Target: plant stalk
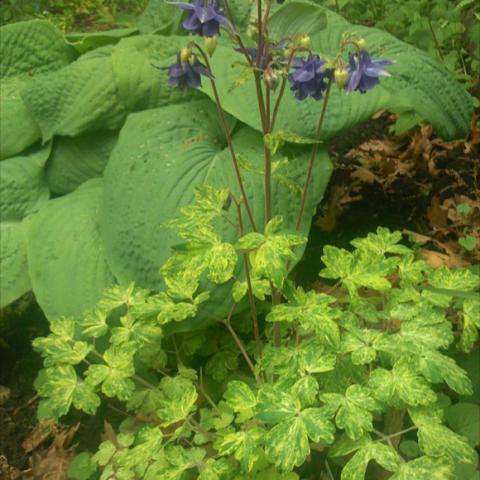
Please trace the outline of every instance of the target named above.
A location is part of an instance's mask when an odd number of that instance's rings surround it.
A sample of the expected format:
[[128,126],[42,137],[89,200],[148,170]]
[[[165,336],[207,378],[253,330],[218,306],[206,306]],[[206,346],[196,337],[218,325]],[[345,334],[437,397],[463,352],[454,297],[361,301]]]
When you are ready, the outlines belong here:
[[325,117],[326,109],[329,99],[332,82],[332,76],[330,73],[320,116],[315,134],[315,142],[312,148],[312,152],[310,158],[306,176],[305,183],[303,188],[301,202],[299,212],[297,218],[295,229],[299,230],[304,213],[309,188],[311,181],[315,159],[318,153],[320,136]]
[[[250,206],[241,175],[238,159],[237,159],[233,143],[225,118],[215,81],[212,77],[210,80],[220,122],[227,142],[238,183],[245,205],[247,211],[247,215],[253,231],[257,231],[256,225],[254,219]],[[207,68],[209,72],[213,75],[208,57],[201,47],[197,44],[195,44],[196,48],[200,51]]]

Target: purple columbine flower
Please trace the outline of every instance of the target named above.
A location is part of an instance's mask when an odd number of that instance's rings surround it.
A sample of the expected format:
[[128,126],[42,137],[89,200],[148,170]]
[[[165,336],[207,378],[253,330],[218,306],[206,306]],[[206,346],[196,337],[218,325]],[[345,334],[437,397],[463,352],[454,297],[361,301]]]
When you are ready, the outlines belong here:
[[185,29],[192,33],[202,36],[212,37],[218,34],[220,29],[220,24],[232,30],[232,26],[226,17],[225,18],[223,8],[219,6],[216,0],[194,0],[194,3],[174,2],[171,4],[189,12],[187,19],[182,24]]
[[295,92],[295,97],[299,100],[303,100],[310,96],[317,100],[321,100],[323,92],[327,89],[326,80],[331,71],[324,68],[325,60],[321,59],[318,55],[314,55],[306,60],[299,58],[294,58],[291,67],[295,70],[288,78],[291,86],[291,90]]
[[177,57],[177,63],[171,65],[167,67],[169,79],[169,84],[180,89],[191,88],[197,88],[201,86],[201,76],[203,75],[211,79],[214,77],[210,72],[197,58],[193,56],[192,59],[182,62],[179,53]]
[[360,50],[358,53],[349,55],[349,60],[348,71],[349,77],[345,88],[347,92],[358,91],[363,93],[375,87],[379,82],[379,76],[390,76],[390,74],[383,68],[394,63],[388,60],[371,60],[370,56],[366,50]]

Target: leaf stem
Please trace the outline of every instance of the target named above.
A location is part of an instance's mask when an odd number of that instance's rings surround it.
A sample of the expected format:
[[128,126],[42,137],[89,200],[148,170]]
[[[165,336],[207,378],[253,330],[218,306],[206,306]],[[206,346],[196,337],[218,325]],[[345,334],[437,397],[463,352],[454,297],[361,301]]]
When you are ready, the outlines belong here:
[[386,435],[379,431],[374,429],[374,433],[381,437],[381,438],[375,441],[387,441],[393,438],[399,437],[400,436],[411,431],[417,430],[419,428],[416,426],[412,426],[392,434],[388,435]]
[[320,136],[325,117],[326,109],[329,99],[332,82],[332,74],[329,74],[328,82],[320,116],[315,134],[315,138],[316,142],[313,145],[304,186],[302,193],[301,203],[297,219],[295,229],[299,230],[304,213],[308,191],[311,181],[314,163],[318,152]]
[[[249,203],[248,198],[244,186],[237,157],[235,151],[232,140],[225,118],[215,81],[212,77],[210,80],[220,122],[223,129],[224,133],[230,153],[237,180],[242,196],[244,200],[248,218],[253,230],[257,231],[256,225],[254,219]],[[195,47],[199,50],[209,72],[213,75],[210,63],[207,55],[199,45],[195,43]]]

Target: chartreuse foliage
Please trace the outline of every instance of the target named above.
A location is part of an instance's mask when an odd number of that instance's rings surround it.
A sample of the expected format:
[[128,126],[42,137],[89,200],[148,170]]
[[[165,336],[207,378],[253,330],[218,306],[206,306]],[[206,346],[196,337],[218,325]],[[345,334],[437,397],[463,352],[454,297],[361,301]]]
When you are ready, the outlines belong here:
[[[327,467],[343,480],[364,480],[374,463],[397,479],[455,478],[454,471],[475,465],[478,437],[460,418],[469,405],[456,400],[459,395],[467,398],[474,391],[467,374],[450,355],[454,350],[471,348],[475,336],[469,316],[480,300],[456,297],[451,287],[473,292],[480,288],[480,278],[468,270],[431,269],[401,242],[401,234],[382,228],[364,238],[354,240],[352,252],[325,246],[320,276],[336,283],[329,293],[303,289],[288,279],[289,266],[305,238],[285,228],[280,217],[273,218],[261,233],[243,233],[235,244],[223,237],[224,223],[241,230],[241,224],[225,216],[225,209],[232,200],[230,190],[202,187],[195,192],[195,199],[164,226],[175,230],[182,241],[161,270],[166,290],[156,294],[135,286],[109,288],[93,310],[82,316],[58,318],[51,323],[51,334],[33,341],[45,364],[35,384],[41,399],[39,417],[59,419],[73,408],[93,416],[102,404],[119,403],[126,418],[108,432],[96,451],[83,453],[70,465],[70,478],[215,479],[298,479],[312,468],[317,473]],[[267,328],[253,337],[250,316],[231,314],[243,296],[242,279],[229,284],[243,262],[248,261],[260,324]],[[227,301],[233,306],[228,317],[211,316],[207,301],[218,285],[229,285]],[[170,326],[194,317],[208,318],[216,324],[201,332],[165,336]],[[275,305],[267,309],[262,301],[272,294],[264,284],[275,286]],[[275,341],[272,325],[280,326],[280,338]]]
[[[9,163],[45,154],[41,170],[15,179],[18,189],[8,200],[17,202],[16,211],[32,199],[40,184],[60,199],[48,200],[43,189],[41,200],[13,221],[2,217],[1,286],[2,305],[8,304],[31,288],[49,319],[71,314],[80,315],[98,301],[105,286],[115,281],[125,286],[133,281],[141,287],[161,290],[164,286],[157,275],[179,237],[164,228],[163,223],[192,200],[195,188],[204,184],[228,189],[240,198],[223,134],[219,127],[208,81],[203,83],[203,92],[170,89],[166,72],[158,69],[169,66],[187,39],[181,26],[182,11],[163,0],[151,1],[136,28],[64,36],[47,21],[38,20],[1,26],[0,47],[2,54],[0,65],[1,86],[0,157]],[[333,88],[321,137],[325,141],[371,116],[376,110],[387,109],[415,116],[433,124],[438,133],[447,137],[460,137],[467,131],[472,110],[470,99],[438,61],[377,29],[353,26],[340,16],[308,1],[291,0],[283,5],[273,2],[268,32],[272,43],[302,32],[311,36],[313,50],[332,61],[342,40],[350,35],[361,35],[371,47],[381,49],[381,55],[396,62],[391,68],[392,75],[367,95],[354,94],[347,96]],[[223,33],[211,62],[224,109],[232,116],[226,119],[231,128],[246,191],[257,225],[265,224],[263,189],[264,167],[261,158],[265,144],[272,152],[272,216],[282,215],[285,229],[294,228],[307,161],[320,108],[313,99],[298,103],[289,92],[283,97],[274,131],[262,136],[257,110],[251,103],[255,97],[251,72],[241,54],[228,47]],[[331,168],[327,154],[327,145],[321,144],[299,233],[306,236],[312,215],[325,190]],[[237,28],[243,35],[256,19],[256,6],[242,0],[228,1]],[[222,315],[228,311],[226,286],[212,292],[210,308]],[[88,242],[83,234],[72,235],[73,228],[83,232],[81,224],[71,225],[78,210],[88,226]],[[260,251],[256,269],[261,272],[262,257],[278,247],[271,237]],[[360,279],[353,272],[349,288],[365,287],[360,282],[375,282],[376,272],[369,272],[369,281]],[[236,299],[240,299],[246,292],[245,280],[235,273]],[[263,298],[268,282],[252,279],[257,297]],[[465,321],[474,337],[475,316],[467,305]],[[83,186],[97,190],[93,197],[73,191]],[[10,188],[4,174],[0,179],[2,193]],[[92,187],[86,182],[103,175],[105,180]],[[235,244],[235,232],[230,231],[223,239]],[[57,248],[68,237],[72,250]],[[40,228],[49,233],[41,240],[36,237]],[[74,295],[76,300],[65,309],[66,299]],[[280,89],[272,93],[272,106]],[[232,206],[224,214],[234,216]],[[78,279],[88,288],[78,288]],[[54,276],[62,279],[52,285]],[[188,322],[181,329],[192,329]],[[271,281],[278,286],[278,276]]]

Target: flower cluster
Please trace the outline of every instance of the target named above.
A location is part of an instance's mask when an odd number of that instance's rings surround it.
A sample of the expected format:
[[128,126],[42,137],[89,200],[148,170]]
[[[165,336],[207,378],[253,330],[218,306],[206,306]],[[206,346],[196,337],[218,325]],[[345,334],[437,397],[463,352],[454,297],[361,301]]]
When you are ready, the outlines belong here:
[[[393,63],[386,59],[373,60],[364,48],[365,41],[347,39],[342,44],[342,50],[345,45],[354,44],[357,51],[349,54],[348,65],[338,58],[335,66],[329,65],[326,60],[311,52],[310,39],[306,34],[300,34],[292,39],[286,40],[274,45],[269,45],[265,41],[258,59],[258,48],[240,46],[236,51],[244,53],[262,74],[265,81],[273,90],[278,83],[279,73],[287,63],[284,47],[290,44],[290,52],[303,51],[308,53],[308,58],[296,57],[291,59],[289,72],[280,72],[287,75],[291,91],[295,93],[295,98],[301,101],[310,97],[316,100],[321,100],[330,82],[334,79],[338,87],[343,89],[348,93],[354,91],[364,93],[379,84],[380,77],[391,75],[384,69]],[[224,14],[224,10],[217,0],[193,0],[193,3],[175,2],[174,5],[188,12],[188,16],[183,23],[183,27],[190,33],[205,37],[205,48],[209,55],[213,55],[216,45],[216,37],[219,33],[221,25],[233,32],[234,27]],[[179,88],[198,88],[201,84],[201,75],[213,79],[212,72],[192,54],[188,53],[184,59],[180,53],[175,64],[168,66],[169,84]],[[277,3],[282,4],[284,0],[277,0]],[[207,60],[205,53],[200,49],[203,56]]]

